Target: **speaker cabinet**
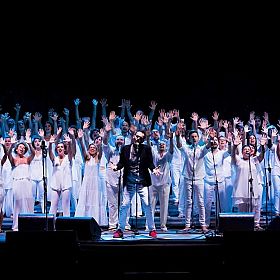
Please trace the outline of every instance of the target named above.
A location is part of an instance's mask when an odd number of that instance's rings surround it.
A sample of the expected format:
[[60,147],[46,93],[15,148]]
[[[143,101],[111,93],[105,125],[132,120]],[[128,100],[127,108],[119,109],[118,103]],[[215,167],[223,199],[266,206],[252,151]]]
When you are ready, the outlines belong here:
[[228,212],[230,213],[220,213],[219,216],[219,230],[220,232],[229,231],[254,231],[254,213],[248,212],[247,213],[243,212],[238,212],[234,213]]
[[101,238],[101,229],[100,227],[93,217],[63,217],[59,216],[61,217],[57,217],[55,224],[55,229],[58,230],[73,230],[75,231],[77,235],[77,239],[80,241],[84,241],[97,240]]
[[52,214],[47,214],[47,218],[45,214],[19,214],[18,217],[18,230],[21,231],[44,231],[48,229],[49,231],[53,231],[54,229],[54,215]]

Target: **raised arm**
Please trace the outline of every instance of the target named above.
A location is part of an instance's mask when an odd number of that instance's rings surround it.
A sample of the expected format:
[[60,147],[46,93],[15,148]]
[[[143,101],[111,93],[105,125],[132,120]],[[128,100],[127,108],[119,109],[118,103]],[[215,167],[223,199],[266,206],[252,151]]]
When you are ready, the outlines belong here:
[[65,134],[63,135],[64,139],[63,141],[66,145],[66,149],[68,157],[69,160],[71,161],[74,155],[73,154],[72,146],[71,143],[72,141],[69,135],[70,134]]
[[77,128],[81,128],[81,123],[79,113],[79,108],[80,100],[81,99],[77,98],[74,100],[75,110],[75,116],[76,120]]
[[173,154],[174,150],[173,134],[174,133],[170,133],[169,142],[170,140],[169,145],[169,150],[170,154]]
[[68,130],[68,134],[71,140],[69,145],[71,145],[72,156],[75,157],[76,153],[76,142],[74,129],[71,126]]
[[152,122],[154,114],[157,104],[155,101],[151,101],[149,108],[151,109],[149,115],[148,119]]
[[78,139],[80,143],[82,152],[84,159],[88,159],[88,154],[85,148],[84,141],[83,142],[84,135],[84,131],[82,129],[78,129]]
[[265,146],[267,142],[267,138],[266,136],[262,136],[260,140],[260,148],[261,146],[260,152],[257,158],[258,158],[259,163],[260,162],[264,159],[265,147]]
[[219,113],[216,111],[214,111],[212,116],[213,120],[213,127],[218,133],[219,124],[219,120],[218,122],[219,117]]
[[16,112],[15,121],[15,129],[17,132],[18,125],[17,127],[19,119],[19,115],[21,107],[22,106],[18,103],[16,103],[14,108]]
[[232,151],[231,155],[232,161],[235,165],[237,161],[237,150],[238,144],[239,146],[242,142],[241,137],[238,135],[237,134],[234,138]]
[[6,147],[4,144],[4,141],[2,137],[1,139],[1,144],[3,148],[4,154],[1,160],[1,166],[3,166],[6,161],[8,157],[8,155]]
[[132,104],[131,106],[130,100],[126,100],[126,107],[127,113],[129,120],[130,124],[133,124],[134,123],[134,119],[132,115],[131,110]]
[[90,129],[95,129],[96,127],[96,121],[97,111],[97,107],[98,101],[95,99],[93,99],[92,102],[93,105],[92,110],[92,114],[91,125]]
[[199,115],[195,112],[193,112],[190,118],[191,118],[192,122],[192,130],[198,130],[198,123]]
[[178,123],[176,131],[175,130],[176,144],[178,149],[182,148],[182,142],[180,138],[181,132],[181,130],[182,128],[180,123]]
[[13,168],[15,166],[14,157],[13,159],[12,152],[16,145],[16,136],[15,136],[11,138],[11,145],[8,151],[8,158]]
[[[39,112],[35,112],[35,114],[33,116],[33,134],[37,134],[39,133],[39,129],[43,128],[42,127],[41,120],[42,116]],[[39,123],[40,121],[40,125]]]
[[126,100],[124,99],[122,99],[122,104],[118,107],[121,107],[121,112],[120,116],[123,121],[125,118],[125,114],[126,104]]
[[32,145],[31,142],[31,129],[27,129],[25,135],[25,140],[27,144],[29,147],[31,153],[27,158],[27,163],[30,164],[30,163],[33,159],[35,155],[35,150]]
[[68,131],[69,125],[69,109],[65,108],[64,108],[63,112],[65,116],[65,130]]
[[102,98],[100,101],[101,107],[102,105],[102,116],[106,116],[105,117],[107,116],[106,109],[107,105],[108,107],[107,100],[108,99]]

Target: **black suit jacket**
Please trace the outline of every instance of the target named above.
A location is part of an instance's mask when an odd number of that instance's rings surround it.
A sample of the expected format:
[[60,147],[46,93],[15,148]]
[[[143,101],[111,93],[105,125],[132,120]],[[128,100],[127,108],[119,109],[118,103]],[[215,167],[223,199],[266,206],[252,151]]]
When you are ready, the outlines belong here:
[[[140,176],[144,178],[143,186],[150,186],[151,184],[151,177],[149,172],[149,168],[152,171],[155,167],[153,160],[151,148],[148,146],[143,144],[139,144],[139,150],[138,152],[140,164],[139,165],[139,170]],[[117,169],[119,170],[124,167],[123,176],[123,186],[127,185],[127,180],[130,161],[129,162],[130,154],[131,144],[129,145],[125,145],[122,149],[120,155],[120,159],[117,165]]]

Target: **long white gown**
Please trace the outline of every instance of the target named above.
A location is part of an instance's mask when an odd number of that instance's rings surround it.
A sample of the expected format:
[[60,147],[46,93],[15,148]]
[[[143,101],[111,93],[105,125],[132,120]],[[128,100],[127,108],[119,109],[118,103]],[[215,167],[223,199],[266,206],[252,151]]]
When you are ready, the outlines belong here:
[[30,165],[26,164],[19,164],[13,168],[12,173],[12,179],[13,177],[12,186],[14,199],[13,222],[13,227],[12,225],[13,230],[18,230],[18,215],[21,213],[28,213],[26,214],[34,213],[34,200],[32,190],[32,184],[30,178]]
[[99,171],[99,163],[97,163],[93,157],[89,157],[91,158],[87,161],[85,163],[84,175],[82,183],[79,194],[79,198],[75,214],[75,217],[93,217],[100,224],[99,213],[100,194]]

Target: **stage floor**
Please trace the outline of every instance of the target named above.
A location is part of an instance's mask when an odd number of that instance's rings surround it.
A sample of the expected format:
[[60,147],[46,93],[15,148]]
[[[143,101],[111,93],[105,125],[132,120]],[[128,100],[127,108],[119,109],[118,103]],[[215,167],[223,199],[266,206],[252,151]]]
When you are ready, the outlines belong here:
[[[0,258],[2,266],[9,268],[15,274],[22,275],[22,271],[34,275],[38,269],[41,276],[43,269],[49,275],[54,267],[67,267],[67,271],[61,269],[62,277],[68,271],[71,277],[75,272],[79,276],[97,275],[103,278],[122,279],[126,280],[147,279],[160,280],[169,279],[193,279],[206,278],[223,279],[227,276],[240,277],[240,272],[238,268],[242,267],[241,271],[250,267],[254,267],[254,271],[248,270],[250,276],[255,276],[262,272],[264,267],[277,267],[279,260],[269,257],[272,251],[277,252],[280,248],[279,220],[273,230],[267,230],[265,225],[271,223],[271,216],[262,215],[261,224],[266,230],[261,232],[249,231],[233,231],[222,233],[217,232],[214,227],[206,233],[201,232],[197,218],[195,224],[196,229],[186,233],[181,231],[184,227],[184,218],[178,218],[176,213],[168,218],[168,232],[163,232],[157,229],[158,238],[151,238],[145,230],[145,217],[139,217],[136,224],[135,217],[131,217],[130,222],[133,230],[138,224],[138,235],[132,230],[124,232],[124,238],[113,238],[113,232],[102,228],[100,240],[77,240],[76,234],[72,231],[61,231],[15,232],[11,231],[12,219],[4,218],[3,228],[4,232],[0,233]],[[156,227],[159,228],[159,217],[155,216]],[[265,275],[273,275],[273,270],[268,270]],[[14,270],[19,266],[24,270]]]
[[[181,229],[175,230],[177,229],[172,229],[165,232],[157,231],[157,240],[187,240],[191,241],[200,240],[206,240],[207,235],[212,233],[212,231],[209,231],[209,233],[205,234],[198,230],[189,231],[188,233],[182,232],[181,233]],[[113,232],[111,231],[103,231],[101,235],[101,240],[104,241],[127,241],[148,240],[155,240],[154,238],[150,237],[147,231],[142,230],[138,230],[138,234],[133,231],[125,231],[124,233],[124,237],[122,238],[113,238]]]
[[[252,231],[226,232],[222,234],[215,234],[215,231],[211,230],[205,234],[198,229],[188,233],[183,233],[178,229],[171,229],[166,232],[158,232],[158,238],[151,238],[145,230],[140,229],[138,235],[131,231],[124,231],[124,238],[113,238],[113,231],[103,230],[99,240],[78,241],[73,231],[23,232],[15,232],[8,230],[1,234],[0,257],[3,267],[8,268],[16,274],[23,271],[29,274],[41,273],[45,268],[47,275],[51,274],[53,267],[60,268],[59,272],[64,276],[68,273],[72,277],[76,272],[79,277],[91,275],[106,278],[130,280],[143,279],[174,279],[198,279],[207,277],[211,279],[223,279],[229,275],[240,278],[240,271],[253,267],[254,271],[248,270],[249,276],[255,276],[262,273],[264,267],[271,267],[272,269],[266,272],[267,277],[273,275],[273,269],[278,263],[278,259],[270,257],[272,250],[276,251],[280,250],[280,231],[270,231],[266,230],[261,232]],[[20,267],[24,270],[13,270]]]

